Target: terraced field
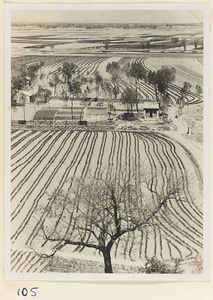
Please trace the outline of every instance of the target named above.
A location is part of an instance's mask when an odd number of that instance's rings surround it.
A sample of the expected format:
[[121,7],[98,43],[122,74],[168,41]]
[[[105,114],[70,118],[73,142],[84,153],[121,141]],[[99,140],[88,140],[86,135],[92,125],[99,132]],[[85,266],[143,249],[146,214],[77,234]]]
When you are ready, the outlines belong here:
[[[43,72],[47,74],[47,73],[50,74],[56,72],[60,68],[62,68],[64,62],[71,62],[75,63],[78,68],[79,74],[80,75],[85,75],[90,76],[94,74],[100,64],[101,63],[107,59],[107,57],[91,57],[73,56],[63,57],[59,56],[55,56],[53,57],[41,57],[41,59],[45,64],[43,68]],[[26,65],[29,65],[33,62],[30,62]]]
[[[57,188],[62,188],[66,191],[72,189],[73,177],[86,177],[90,173],[97,175],[104,169],[104,175],[109,177],[112,172],[120,172],[123,168],[127,174],[136,166],[135,173],[139,174],[139,169],[144,167],[149,177],[155,178],[154,184],[157,190],[167,190],[167,179],[170,173],[174,182],[177,177],[182,176],[184,184],[183,191],[175,200],[184,196],[184,201],[172,201],[154,217],[155,227],[133,233],[128,233],[113,246],[113,256],[117,258],[121,257],[130,260],[141,260],[154,255],[162,260],[180,258],[189,260],[202,254],[202,174],[192,154],[180,144],[158,133],[105,132],[67,131],[35,131],[13,130],[11,136],[11,182],[12,186],[11,199],[11,235],[12,249],[11,269],[17,272],[40,272],[49,261],[30,253],[14,250],[20,247],[32,247],[39,250],[43,242],[40,235],[42,224],[53,202],[48,200],[48,196]],[[41,204],[46,207],[45,212],[38,215],[36,208]],[[156,201],[154,194],[150,202]],[[140,183],[140,174],[136,180]],[[193,175],[186,173],[189,169]]]
[[[72,62],[76,64],[77,68],[75,76],[77,75],[84,76],[89,81],[81,86],[82,94],[80,97],[97,97],[97,93],[94,75],[97,70],[102,75],[103,79],[108,79],[113,89],[114,85],[110,80],[110,75],[106,71],[106,67],[109,62],[116,61],[123,67],[127,63],[141,63],[144,68],[147,72],[159,70],[162,66],[174,67],[176,71],[176,77],[174,82],[169,85],[168,93],[169,93],[171,104],[176,104],[181,95],[180,91],[184,82],[190,82],[192,87],[186,98],[189,105],[202,104],[203,100],[202,95],[197,94],[196,86],[200,86],[203,87],[203,60],[202,56],[185,56],[180,54],[176,56],[171,54],[165,54],[153,55],[155,54],[147,54],[135,57],[103,56],[49,56],[27,57],[26,62],[27,66],[33,63],[44,61],[44,66],[40,69],[38,79],[32,91],[36,93],[39,85],[51,89],[53,95],[57,98],[63,91],[67,91],[67,86],[63,78],[59,76],[62,80],[56,87],[50,87],[49,84],[52,74],[56,73],[61,76],[60,68],[62,68],[64,62]],[[155,94],[154,87],[144,80],[141,80],[138,87],[138,97],[141,99],[150,99],[155,100]],[[127,78],[121,74],[120,78],[117,82],[117,86],[119,91],[117,98],[121,98],[123,92],[126,87],[135,88],[135,82],[131,78]],[[99,98],[108,99],[115,97],[103,86],[99,88],[98,94]],[[89,95],[87,90],[87,89],[89,89]]]
[[196,93],[196,85],[203,86],[203,72],[202,59],[196,58],[177,57],[164,56],[160,57],[145,57],[135,61],[140,61],[146,70],[157,71],[163,66],[174,67],[176,71],[175,82],[169,85],[168,91],[173,102],[176,103],[180,95],[180,89],[183,85],[184,82],[190,82],[192,86],[191,91],[187,96],[188,102],[190,104],[198,104],[202,102],[202,98]]
[[[71,62],[75,63],[78,69],[76,74],[87,77],[90,77],[94,75],[95,71],[99,71],[104,79],[106,76],[106,66],[108,62],[114,61],[123,64],[125,60],[130,63],[137,62],[141,63],[146,71],[157,71],[163,66],[175,67],[176,73],[176,78],[174,83],[170,85],[169,92],[172,102],[175,103],[180,95],[180,89],[183,85],[184,82],[190,82],[192,86],[191,91],[187,96],[189,104],[198,104],[202,102],[202,98],[196,93],[196,85],[203,86],[203,61],[202,57],[195,57],[175,56],[166,54],[164,55],[150,55],[138,56],[134,58],[117,57],[85,56],[61,56],[45,57],[47,56],[39,57],[29,58],[27,64],[28,65],[32,64],[34,60],[36,62],[43,61],[45,64],[41,71],[47,76],[46,81],[43,78],[41,83],[48,85],[49,76],[54,73],[60,74],[59,68],[62,68],[63,62]],[[145,81],[141,81],[138,92],[142,98],[154,99],[155,95],[154,88]],[[134,87],[134,82],[130,80],[127,82],[122,79],[120,79],[118,83],[118,87],[121,95],[126,86]]]

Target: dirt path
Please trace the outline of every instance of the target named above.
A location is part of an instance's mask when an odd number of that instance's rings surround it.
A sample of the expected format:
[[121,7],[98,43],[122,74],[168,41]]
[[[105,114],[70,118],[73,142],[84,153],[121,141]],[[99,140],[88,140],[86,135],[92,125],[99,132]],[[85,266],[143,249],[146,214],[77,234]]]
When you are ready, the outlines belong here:
[[190,152],[189,154],[194,161],[200,171],[201,180],[203,180],[203,145],[201,142],[197,142],[196,140],[196,133],[192,133],[195,135],[195,137],[191,138],[193,136],[186,133],[188,133],[188,125],[182,116],[181,116],[177,118],[178,112],[178,107],[179,106],[175,105],[170,108],[169,113],[169,117],[173,122],[176,128],[176,131],[166,132],[164,132],[164,134],[175,140],[179,143],[187,150]]
[[188,125],[182,120],[180,119],[182,118],[178,117],[178,105],[173,105],[173,106],[169,108],[169,117],[173,122],[174,126],[175,125],[177,132],[182,134],[186,134],[188,130]]

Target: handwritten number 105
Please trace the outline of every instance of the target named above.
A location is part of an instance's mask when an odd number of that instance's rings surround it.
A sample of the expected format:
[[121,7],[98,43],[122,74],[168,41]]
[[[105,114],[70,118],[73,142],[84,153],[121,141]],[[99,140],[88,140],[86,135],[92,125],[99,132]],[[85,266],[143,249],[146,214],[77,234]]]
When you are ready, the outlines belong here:
[[[22,288],[22,291],[19,287],[17,294],[18,296],[22,295],[23,296],[27,296],[28,295],[28,290],[26,288]],[[32,293],[30,294],[29,292],[29,296],[30,295],[34,297],[36,296],[36,291],[34,290],[38,289],[38,287],[35,287],[31,288],[30,292]]]

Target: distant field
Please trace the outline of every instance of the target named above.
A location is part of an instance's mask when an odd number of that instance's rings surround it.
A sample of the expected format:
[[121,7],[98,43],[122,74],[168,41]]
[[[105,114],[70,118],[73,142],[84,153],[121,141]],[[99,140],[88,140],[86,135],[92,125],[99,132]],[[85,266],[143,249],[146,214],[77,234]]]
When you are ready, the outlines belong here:
[[[109,38],[110,41],[109,51],[122,51],[126,50],[133,51],[143,50],[141,43],[148,40],[151,42],[151,48],[153,51],[172,50],[174,46],[171,42],[171,37],[177,37],[180,39],[186,38],[188,41],[188,50],[193,50],[193,39],[196,38],[202,39],[203,34],[201,26],[180,26],[167,27],[163,25],[156,28],[118,28],[114,27],[102,28],[92,28],[86,27],[78,28],[74,27],[66,28],[37,28],[28,26],[22,28],[14,26],[12,28],[12,56],[21,56],[29,54],[40,53],[45,52],[49,54],[53,52],[58,55],[72,53],[78,51],[83,52],[88,50],[92,53],[97,52],[104,52],[104,41]],[[54,51],[50,50],[50,45],[54,45]]]

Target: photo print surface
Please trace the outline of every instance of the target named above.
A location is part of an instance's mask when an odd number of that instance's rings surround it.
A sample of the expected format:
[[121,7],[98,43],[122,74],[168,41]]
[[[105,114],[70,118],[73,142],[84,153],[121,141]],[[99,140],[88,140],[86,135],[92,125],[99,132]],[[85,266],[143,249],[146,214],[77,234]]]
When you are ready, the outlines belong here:
[[[208,78],[205,74],[208,51],[206,44],[208,37],[205,27],[205,10],[200,6],[181,8],[136,6],[91,6],[59,7],[25,6],[21,9],[14,6],[6,11],[9,17],[8,28],[11,33],[8,38],[8,85],[10,93],[6,99],[9,110],[6,129],[9,137],[7,155],[10,162],[8,197],[11,202],[7,206],[9,233],[8,273],[12,276],[29,274],[33,278],[52,278],[56,274],[70,278],[90,278],[93,274],[102,279],[108,273],[122,277],[134,275],[138,278],[183,278],[203,275],[205,214],[204,193],[206,178],[204,174],[205,133],[208,129],[205,118],[205,112],[208,107],[204,81],[208,84]],[[205,199],[208,204],[208,194]]]

